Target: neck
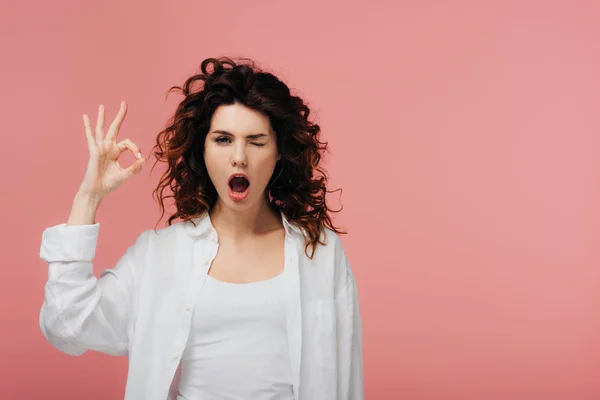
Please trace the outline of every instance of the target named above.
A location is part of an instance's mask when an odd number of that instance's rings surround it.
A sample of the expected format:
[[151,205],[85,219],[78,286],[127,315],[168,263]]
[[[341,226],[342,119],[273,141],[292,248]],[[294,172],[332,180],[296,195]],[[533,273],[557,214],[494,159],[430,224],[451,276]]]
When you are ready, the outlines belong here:
[[278,211],[273,208],[269,203],[265,195],[262,200],[244,210],[237,210],[227,207],[219,200],[209,212],[212,224],[217,231],[220,238],[225,238],[236,241],[240,241],[248,238],[266,233],[281,226],[281,217]]

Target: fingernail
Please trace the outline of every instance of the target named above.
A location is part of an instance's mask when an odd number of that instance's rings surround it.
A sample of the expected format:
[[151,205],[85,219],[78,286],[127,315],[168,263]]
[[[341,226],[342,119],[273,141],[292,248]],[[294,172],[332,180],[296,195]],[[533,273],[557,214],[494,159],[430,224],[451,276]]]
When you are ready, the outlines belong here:
[[137,157],[139,160],[142,156],[141,152],[138,152]]

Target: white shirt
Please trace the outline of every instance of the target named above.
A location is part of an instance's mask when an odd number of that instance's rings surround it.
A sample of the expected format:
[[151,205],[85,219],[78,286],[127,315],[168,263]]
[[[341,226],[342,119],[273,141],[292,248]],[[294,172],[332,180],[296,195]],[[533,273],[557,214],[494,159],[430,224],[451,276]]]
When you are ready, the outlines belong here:
[[[125,400],[156,400],[175,399],[181,371],[181,359],[190,333],[195,305],[205,283],[209,264],[217,252],[218,242],[217,234],[207,212],[203,217],[194,219],[195,227],[190,221],[177,223],[162,229],[144,231],[110,270],[106,268],[98,279],[93,275],[92,261],[95,255],[100,224],[74,226],[58,225],[44,229],[39,256],[49,264],[49,273],[39,322],[43,334],[54,347],[69,355],[81,355],[89,349],[115,355],[128,355],[129,361]],[[319,245],[312,260],[305,255],[303,232],[281,213],[285,232],[285,268],[291,272],[285,276],[285,297],[286,323],[293,388],[295,400],[363,400],[362,326],[356,284],[339,236],[329,229],[325,229],[327,245]]]
[[272,279],[244,284],[230,283],[220,281],[208,276],[203,289],[199,296],[192,319],[192,329],[183,356],[181,380],[179,384],[180,400],[204,399],[209,400],[233,399],[238,400],[258,399],[271,400],[293,400],[292,377],[287,339],[286,316],[283,304],[284,292],[284,274],[289,271],[285,271]]

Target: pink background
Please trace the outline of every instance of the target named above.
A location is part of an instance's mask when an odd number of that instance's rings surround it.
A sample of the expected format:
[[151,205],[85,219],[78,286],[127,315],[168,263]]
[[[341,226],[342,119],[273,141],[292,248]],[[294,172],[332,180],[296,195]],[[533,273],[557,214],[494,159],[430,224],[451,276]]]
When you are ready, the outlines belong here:
[[[191,75],[205,56],[250,56],[274,71],[310,102],[332,150],[326,160],[332,189],[343,187],[343,211],[334,218],[351,233],[342,237],[359,285],[364,325],[366,399],[588,400],[600,398],[600,49],[600,3],[596,1],[304,1],[300,2],[234,1],[224,3],[180,1],[64,1],[6,2],[0,15],[2,145],[2,273],[0,281],[0,399],[120,399],[124,392],[127,359],[91,353],[78,358],[61,354],[43,340],[37,320],[47,273],[38,253],[43,228],[65,222],[86,164],[87,152],[81,114],[95,115],[99,103],[104,103],[112,120],[122,98],[131,104],[121,135],[140,144],[146,155],[180,97],[163,98],[167,89]],[[150,194],[160,174],[146,166],[141,175],[109,197],[100,210],[101,235],[95,270],[111,267],[142,230],[154,227],[160,213]],[[339,191],[331,196],[331,206],[337,207]]]

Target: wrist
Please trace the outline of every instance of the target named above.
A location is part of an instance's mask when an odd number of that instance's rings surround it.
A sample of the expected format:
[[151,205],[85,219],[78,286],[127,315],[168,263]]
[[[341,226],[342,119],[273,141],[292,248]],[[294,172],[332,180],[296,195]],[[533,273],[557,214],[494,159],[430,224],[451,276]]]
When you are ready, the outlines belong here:
[[100,195],[91,193],[81,192],[77,192],[76,194],[73,202],[82,205],[84,205],[92,207],[98,207],[102,201],[102,197]]

